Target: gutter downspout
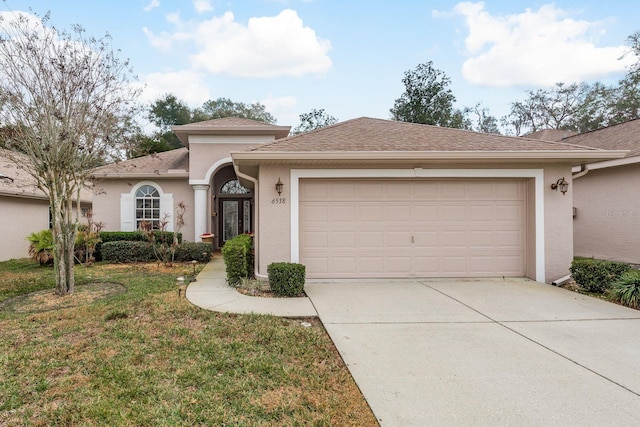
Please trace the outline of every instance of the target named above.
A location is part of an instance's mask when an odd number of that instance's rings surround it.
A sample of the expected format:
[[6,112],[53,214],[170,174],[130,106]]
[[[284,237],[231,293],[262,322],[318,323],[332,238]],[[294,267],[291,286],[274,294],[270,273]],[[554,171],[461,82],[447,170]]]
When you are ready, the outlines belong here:
[[572,180],[574,180],[584,176],[590,171],[588,165],[583,163],[582,165],[581,163],[581,167],[580,171],[574,174],[572,174]]
[[258,246],[260,233],[258,232],[259,224],[259,184],[258,179],[241,172],[235,163],[233,163],[234,169],[237,176],[254,183],[254,273],[257,278],[264,280],[268,279],[268,275],[260,274],[259,269],[259,263],[260,251],[255,250]]
[[[584,163],[579,166],[581,166],[580,171],[575,173],[576,174],[572,174],[572,180],[574,180],[584,176],[590,171],[587,164]],[[571,278],[571,274],[565,276],[552,281],[552,285],[557,286],[558,286],[570,280]]]

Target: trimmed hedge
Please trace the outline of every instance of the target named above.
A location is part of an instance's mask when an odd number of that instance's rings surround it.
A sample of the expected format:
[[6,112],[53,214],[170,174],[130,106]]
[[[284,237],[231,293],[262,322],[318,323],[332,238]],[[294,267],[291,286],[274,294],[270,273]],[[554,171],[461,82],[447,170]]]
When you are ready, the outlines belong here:
[[[101,242],[96,245],[94,256],[97,261],[103,260],[102,253],[102,244],[104,243],[118,241],[140,241],[144,242],[148,241],[147,237],[140,231],[125,232],[119,231],[103,231],[99,233]],[[165,242],[168,244],[172,244],[173,240],[173,232],[163,231],[155,231],[153,232],[156,242],[161,243]],[[182,233],[177,233],[178,243],[182,243]]]
[[[103,231],[99,233],[101,239],[103,243],[114,241],[146,241],[147,239],[143,232],[137,231],[130,232],[114,231]],[[158,243],[166,243],[171,244],[173,241],[173,237],[174,233],[169,231],[153,231],[155,239]],[[177,233],[178,243],[182,243],[182,233]]]
[[[116,263],[141,262],[150,262],[158,260],[154,251],[153,245],[149,242],[143,241],[113,241],[102,244],[102,259],[107,262]],[[177,245],[174,260],[176,262],[188,262],[194,260],[203,263],[207,262],[211,259],[212,246],[207,243],[195,243],[189,242]]]
[[201,263],[205,263],[210,261],[212,253],[212,245],[209,243],[197,242],[186,242],[176,246],[175,257],[175,262],[187,262],[195,260]]
[[296,263],[278,262],[280,263],[272,263],[268,265],[267,269],[270,287],[273,292],[282,296],[299,296],[303,294],[306,274],[306,270],[304,265]]
[[243,234],[226,241],[222,248],[222,252],[225,263],[228,283],[234,285],[240,283],[242,278],[252,278],[254,274],[253,267],[253,237],[247,234]]
[[587,291],[597,293],[603,293],[609,289],[612,283],[622,274],[629,270],[630,266],[626,263],[620,262],[600,260],[589,258],[575,258],[570,268],[571,274],[576,283]]
[[140,241],[124,241],[114,241],[103,243],[101,248],[102,260],[113,263],[144,262],[149,262],[157,260],[152,245],[150,242]]

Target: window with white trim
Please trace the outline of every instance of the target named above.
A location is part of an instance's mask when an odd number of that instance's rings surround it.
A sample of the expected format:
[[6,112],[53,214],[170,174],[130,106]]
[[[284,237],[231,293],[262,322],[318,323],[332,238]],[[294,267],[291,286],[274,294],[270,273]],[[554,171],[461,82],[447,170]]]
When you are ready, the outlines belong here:
[[136,191],[135,198],[135,207],[136,229],[140,229],[142,224],[146,222],[150,224],[152,229],[160,229],[160,193],[153,185],[143,185]]

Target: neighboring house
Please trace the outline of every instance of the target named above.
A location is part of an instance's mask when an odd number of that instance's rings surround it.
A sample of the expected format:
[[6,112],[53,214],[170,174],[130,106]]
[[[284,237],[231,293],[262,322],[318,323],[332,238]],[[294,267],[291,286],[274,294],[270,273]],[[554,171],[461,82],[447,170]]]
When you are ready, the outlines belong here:
[[[33,178],[8,158],[6,150],[0,148],[0,237],[3,241],[0,245],[0,262],[11,259],[27,257],[29,244],[25,237],[34,232],[49,228],[50,224],[49,203],[48,197],[34,185]],[[91,192],[83,192],[81,199],[83,209],[89,209],[91,202]],[[26,158],[20,163],[24,165],[29,164]]]
[[[574,165],[621,158],[626,153],[525,138],[508,137],[432,126],[368,118],[355,119],[289,138],[289,128],[232,117],[173,127],[185,148],[97,168],[98,190],[94,198],[94,216],[110,230],[135,230],[140,221],[171,217],[167,229],[175,229],[175,205],[182,200],[188,207],[183,230],[185,239],[198,241],[203,233],[215,233],[214,245],[217,249],[237,233],[254,232],[257,276],[264,277],[269,263],[281,260],[306,264],[308,278],[421,277],[481,277],[522,276],[549,282],[567,274],[573,256],[572,199],[571,169]],[[569,195],[551,188],[563,176],[569,183]]]
[[628,150],[624,158],[607,160],[596,162],[584,162],[583,167],[574,169],[574,251],[575,255],[640,264],[640,178],[640,118],[623,123],[562,139],[562,142],[608,150]]

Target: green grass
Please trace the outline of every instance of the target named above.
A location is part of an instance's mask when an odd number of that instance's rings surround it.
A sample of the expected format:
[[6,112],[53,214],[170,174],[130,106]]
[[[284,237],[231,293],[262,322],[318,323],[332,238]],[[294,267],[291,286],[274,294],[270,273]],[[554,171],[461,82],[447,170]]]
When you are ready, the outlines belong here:
[[[72,297],[79,300],[69,308],[56,308],[51,268],[36,266],[25,259],[0,264],[0,346],[0,425],[58,425],[62,426],[125,425],[236,425],[240,426],[343,425],[378,425],[322,326],[304,327],[297,321],[268,316],[219,314],[196,308],[175,291],[175,276],[191,273],[191,265],[168,268],[151,265],[76,267],[77,285],[99,282],[121,283],[126,291],[96,300],[84,299],[82,285]],[[43,308],[30,300],[11,297],[45,289],[47,303]],[[16,304],[32,304],[17,311]]]

